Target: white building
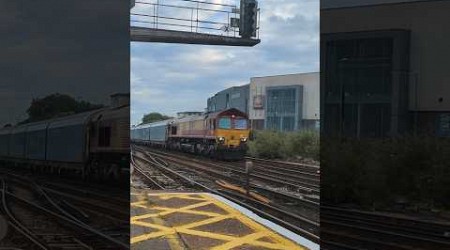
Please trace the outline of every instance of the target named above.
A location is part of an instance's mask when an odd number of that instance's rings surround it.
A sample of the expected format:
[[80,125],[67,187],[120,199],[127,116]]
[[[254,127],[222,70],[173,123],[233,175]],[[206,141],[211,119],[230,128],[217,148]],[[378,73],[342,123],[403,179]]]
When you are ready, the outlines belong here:
[[284,131],[289,131],[305,129],[318,129],[319,125],[320,101],[320,89],[319,72],[307,73],[283,75],[259,77],[254,77],[250,79],[249,104],[248,110],[253,129],[272,129]]

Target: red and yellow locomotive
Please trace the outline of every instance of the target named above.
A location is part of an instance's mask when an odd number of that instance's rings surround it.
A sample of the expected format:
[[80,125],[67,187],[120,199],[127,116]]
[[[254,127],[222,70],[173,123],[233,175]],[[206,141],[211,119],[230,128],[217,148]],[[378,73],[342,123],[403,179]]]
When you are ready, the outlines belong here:
[[131,137],[134,142],[152,145],[158,145],[175,150],[180,150],[197,154],[206,155],[224,159],[240,159],[244,157],[247,149],[247,143],[250,132],[247,115],[239,110],[233,108],[226,110],[217,112],[179,118],[154,123],[146,124],[132,128]]

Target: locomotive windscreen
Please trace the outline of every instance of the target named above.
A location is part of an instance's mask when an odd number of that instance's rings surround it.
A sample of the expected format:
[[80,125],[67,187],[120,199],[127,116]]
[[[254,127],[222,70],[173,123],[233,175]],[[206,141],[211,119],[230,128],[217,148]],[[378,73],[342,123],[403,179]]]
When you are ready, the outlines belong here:
[[219,128],[222,129],[231,129],[231,119],[229,118],[220,118],[219,121]]
[[235,118],[234,124],[234,128],[237,129],[242,130],[247,129],[248,126],[247,121],[246,119],[241,118],[237,118],[236,120]]

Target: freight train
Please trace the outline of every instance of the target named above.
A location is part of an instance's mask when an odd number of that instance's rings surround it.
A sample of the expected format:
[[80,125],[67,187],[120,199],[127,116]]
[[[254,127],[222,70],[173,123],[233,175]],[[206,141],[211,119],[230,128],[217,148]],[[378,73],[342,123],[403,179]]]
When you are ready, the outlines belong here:
[[242,159],[245,155],[250,131],[247,114],[233,108],[222,111],[172,119],[136,126],[131,128],[131,139],[133,143],[160,147],[172,150],[177,150],[223,159]]
[[129,114],[130,108],[129,104],[105,108],[38,122],[24,124],[17,126],[0,129],[0,161],[6,165],[18,167],[23,166],[28,167],[35,171],[49,171],[59,173],[66,170],[80,174],[85,178],[120,179],[125,175],[129,175]]

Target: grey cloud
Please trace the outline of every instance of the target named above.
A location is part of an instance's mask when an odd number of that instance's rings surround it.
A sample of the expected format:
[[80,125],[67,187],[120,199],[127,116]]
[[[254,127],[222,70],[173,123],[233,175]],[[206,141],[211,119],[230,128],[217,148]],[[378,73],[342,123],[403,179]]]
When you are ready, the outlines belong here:
[[[129,91],[129,52],[128,21],[127,17],[128,3],[120,0],[99,0],[93,1],[81,0],[57,0],[35,1],[15,0],[17,1],[0,1],[0,33],[5,34],[0,41],[1,50],[0,69],[0,87],[14,94],[15,98],[13,109],[0,114],[0,124],[17,122],[22,119],[33,97],[40,97],[56,92],[68,94],[78,98],[96,103],[106,103],[112,93]],[[0,107],[7,107],[6,99],[0,99]]]
[[[204,108],[208,97],[230,85],[248,83],[250,77],[318,71],[319,67],[319,6],[318,1],[281,0],[281,1],[271,0],[267,1],[260,1],[263,17],[261,24],[261,44],[251,48],[189,45],[145,44],[132,44],[132,73],[139,81],[132,81],[132,97],[134,91],[141,91],[145,89],[150,92],[165,93],[149,100],[144,98],[132,103],[132,109],[138,110],[131,117],[133,123],[138,122],[144,113],[160,110],[169,114],[188,109],[195,110]],[[209,55],[205,51],[213,52],[217,59],[208,64],[208,58],[204,58],[199,55]],[[283,16],[284,5],[289,5],[288,13]],[[218,60],[221,54],[225,59]]]

